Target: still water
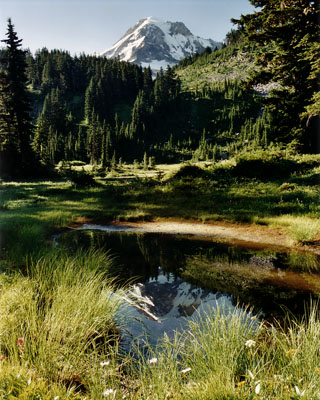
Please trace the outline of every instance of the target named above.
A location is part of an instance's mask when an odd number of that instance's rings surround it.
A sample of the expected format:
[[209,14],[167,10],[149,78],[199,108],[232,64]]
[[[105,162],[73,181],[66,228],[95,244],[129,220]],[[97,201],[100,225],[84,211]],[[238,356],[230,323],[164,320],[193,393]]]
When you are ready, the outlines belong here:
[[188,320],[196,318],[207,310],[214,311],[218,307],[232,311],[236,305],[251,307],[254,313],[265,319],[282,318],[286,309],[298,317],[304,313],[305,308],[311,300],[317,299],[320,292],[320,259],[316,255],[300,252],[281,252],[270,249],[264,251],[220,243],[216,239],[209,237],[190,236],[148,233],[126,232],[119,231],[112,226],[95,229],[78,230],[62,234],[57,240],[60,245],[73,251],[77,249],[101,249],[110,253],[114,259],[114,265],[110,271],[111,276],[115,277],[119,286],[132,281],[132,290],[137,295],[146,299],[140,310],[131,308],[130,326],[127,327],[133,337],[148,337],[153,343],[165,333],[171,337],[173,332],[186,326]]

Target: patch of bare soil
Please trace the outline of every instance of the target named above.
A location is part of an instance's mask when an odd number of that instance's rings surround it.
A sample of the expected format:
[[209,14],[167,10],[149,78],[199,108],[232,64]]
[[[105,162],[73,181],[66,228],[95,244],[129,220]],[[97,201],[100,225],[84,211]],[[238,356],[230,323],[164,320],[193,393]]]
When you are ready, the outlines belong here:
[[212,224],[193,222],[164,220],[149,222],[121,222],[113,224],[120,230],[125,230],[154,233],[180,234],[190,236],[200,236],[204,238],[211,237],[235,244],[251,247],[264,248],[268,247],[279,248],[294,248],[298,250],[302,250],[311,251],[320,255],[320,246],[297,246],[284,232],[279,229],[275,229],[251,224],[234,224],[222,222]]

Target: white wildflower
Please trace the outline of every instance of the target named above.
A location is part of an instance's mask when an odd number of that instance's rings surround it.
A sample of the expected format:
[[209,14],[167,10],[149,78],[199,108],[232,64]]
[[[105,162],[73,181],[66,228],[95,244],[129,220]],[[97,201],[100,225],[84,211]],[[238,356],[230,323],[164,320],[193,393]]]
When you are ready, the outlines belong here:
[[250,339],[251,340],[247,340],[245,343],[245,346],[249,348],[253,347],[253,345],[254,347],[256,343],[255,341]]
[[184,368],[186,369],[181,370],[181,374],[185,374],[189,372],[190,370],[191,372],[191,368],[189,366],[188,368]]
[[102,366],[108,366],[110,363],[110,361],[106,361],[104,362],[100,362],[100,366],[104,367]]
[[31,383],[31,376],[28,380],[27,384],[28,383],[29,386]]
[[148,364],[155,364],[159,361],[158,360],[155,356],[154,358],[152,358],[148,360]]
[[107,397],[108,396],[113,395],[113,397],[115,396],[116,392],[116,390],[112,389],[108,389],[104,391],[103,394],[103,395]]
[[295,385],[295,390],[298,396],[304,396],[305,392],[305,390],[304,390],[301,392],[299,388],[296,386]]
[[258,394],[260,393],[261,385],[260,383],[256,385],[255,389],[255,393]]
[[59,400],[61,398],[59,396],[55,396],[54,399],[55,400]]
[[248,373],[251,379],[254,380],[255,378],[255,377],[249,369],[248,372]]

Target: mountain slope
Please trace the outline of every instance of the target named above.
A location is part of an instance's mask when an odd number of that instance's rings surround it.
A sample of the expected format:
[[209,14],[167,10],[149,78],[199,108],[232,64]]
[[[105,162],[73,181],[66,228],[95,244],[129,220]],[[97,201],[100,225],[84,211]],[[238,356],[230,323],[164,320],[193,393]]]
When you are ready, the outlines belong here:
[[246,43],[238,43],[234,45],[231,45],[210,54],[205,54],[198,56],[189,57],[188,59],[182,60],[176,68],[175,71],[181,80],[183,89],[189,91],[193,91],[197,88],[200,89],[205,86],[212,86],[218,82],[223,82],[226,80],[224,79],[233,80],[239,79],[244,81],[256,67],[254,63],[255,55],[255,48]]
[[123,61],[129,61],[144,66],[150,65],[152,69],[159,69],[168,65],[174,65],[184,58],[194,54],[203,52],[206,47],[214,48],[221,47],[221,43],[208,39],[204,39],[193,35],[185,25],[181,22],[165,22],[152,17],[148,17],[139,21],[136,25],[128,30],[122,38],[109,49],[99,54],[108,58],[118,57]]
[[[181,81],[183,91],[191,92],[203,89],[205,87],[217,87],[226,80],[233,81],[239,80],[244,81],[255,71],[257,71],[258,67],[255,62],[257,47],[251,44],[246,42],[239,42],[208,54],[195,55],[184,59],[175,67],[175,72]],[[264,96],[269,94],[271,90],[277,89],[281,86],[276,82],[269,82],[265,84],[258,84],[253,86],[254,91]]]

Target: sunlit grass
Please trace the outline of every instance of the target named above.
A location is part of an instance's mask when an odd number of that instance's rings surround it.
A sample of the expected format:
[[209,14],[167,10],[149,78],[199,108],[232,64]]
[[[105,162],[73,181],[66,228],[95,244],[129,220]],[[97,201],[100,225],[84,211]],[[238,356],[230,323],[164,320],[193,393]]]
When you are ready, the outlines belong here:
[[[117,291],[106,275],[111,264],[110,258],[102,253],[79,254],[71,257],[56,250],[37,261],[29,261],[27,268],[28,275],[1,276],[0,305],[0,346],[1,362],[6,365],[9,374],[20,366],[27,367],[32,382],[41,380],[57,386],[71,386],[75,389],[89,387],[94,383],[100,390],[100,394],[106,383],[102,379],[101,362],[114,357],[113,353],[117,351],[120,339],[119,330],[124,317],[122,304],[125,297],[125,291]],[[101,381],[97,382],[99,376]]]
[[285,215],[273,217],[263,218],[269,225],[274,226],[285,227],[287,230],[291,238],[296,242],[304,243],[308,243],[320,237],[320,223],[317,215],[311,215],[313,216],[307,214],[306,216],[294,215]]
[[[199,221],[228,220],[233,222],[246,221],[281,228],[292,234],[303,226],[306,230],[302,236],[293,238],[305,243],[310,230],[313,239],[317,237],[319,210],[316,200],[318,187],[297,183],[287,194],[279,182],[237,181],[197,180],[173,182],[150,180],[103,182],[101,187],[89,189],[72,189],[70,185],[62,182],[22,183],[2,186],[3,201],[11,205],[1,210],[2,247],[11,265],[28,266],[28,274],[2,275],[0,295],[0,364],[0,397],[14,393],[19,400],[38,396],[52,400],[57,396],[63,399],[99,399],[103,398],[156,399],[254,399],[259,398],[280,399],[316,398],[320,396],[319,317],[314,308],[304,322],[292,323],[286,331],[281,326],[268,327],[238,310],[229,314],[219,311],[192,323],[186,331],[154,348],[149,347],[149,354],[141,350],[137,361],[119,352],[119,341],[124,311],[125,292],[117,292],[110,281],[104,281],[110,260],[100,253],[73,257],[51,253],[50,239],[55,230],[87,218],[108,219],[190,218]],[[297,254],[292,256],[295,268],[313,271],[318,266],[315,258]],[[262,282],[273,277],[270,272],[262,270],[258,276],[249,266],[242,273]],[[240,269],[229,267],[219,272],[231,274],[243,284],[244,279]],[[193,265],[188,265],[187,273],[195,276],[196,260]],[[250,347],[245,345],[250,339],[255,343]]]
[[133,398],[182,399],[252,399],[264,398],[273,399],[297,399],[303,396],[309,399],[320,395],[320,373],[319,365],[320,359],[317,350],[320,338],[319,316],[315,305],[307,314],[308,320],[301,323],[292,322],[286,330],[278,326],[267,327],[246,312],[237,310],[227,313],[222,307],[218,307],[215,313],[209,313],[196,322],[192,322],[186,331],[177,335],[172,341],[166,340],[146,357],[141,357],[136,373],[137,377],[136,386]]
[[[309,243],[319,238],[319,230],[320,204],[319,200],[320,186],[316,183],[319,173],[317,168],[281,181],[260,181],[256,179],[237,179],[228,177],[228,172],[234,165],[234,159],[217,164],[213,169],[211,163],[198,163],[206,172],[206,178],[174,179],[174,174],[179,168],[179,164],[167,165],[157,165],[155,169],[150,171],[154,177],[138,178],[136,174],[142,170],[130,165],[123,165],[122,171],[131,171],[133,179],[128,179],[115,176],[114,180],[103,177],[98,187],[74,189],[69,182],[58,181],[2,182],[0,189],[0,217],[2,250],[12,255],[15,262],[38,249],[46,241],[50,240],[50,236],[55,230],[68,226],[81,218],[99,221],[132,220],[146,220],[162,218],[175,218],[192,220],[209,223],[215,221],[226,221],[234,223],[254,223],[280,229],[292,239],[292,243]],[[217,177],[216,171],[220,171]]]
[[296,221],[291,225],[290,230],[291,237],[295,240],[302,243],[307,243],[311,242],[317,238],[318,237],[320,237],[320,221],[316,221],[308,219],[307,219],[303,221]]

